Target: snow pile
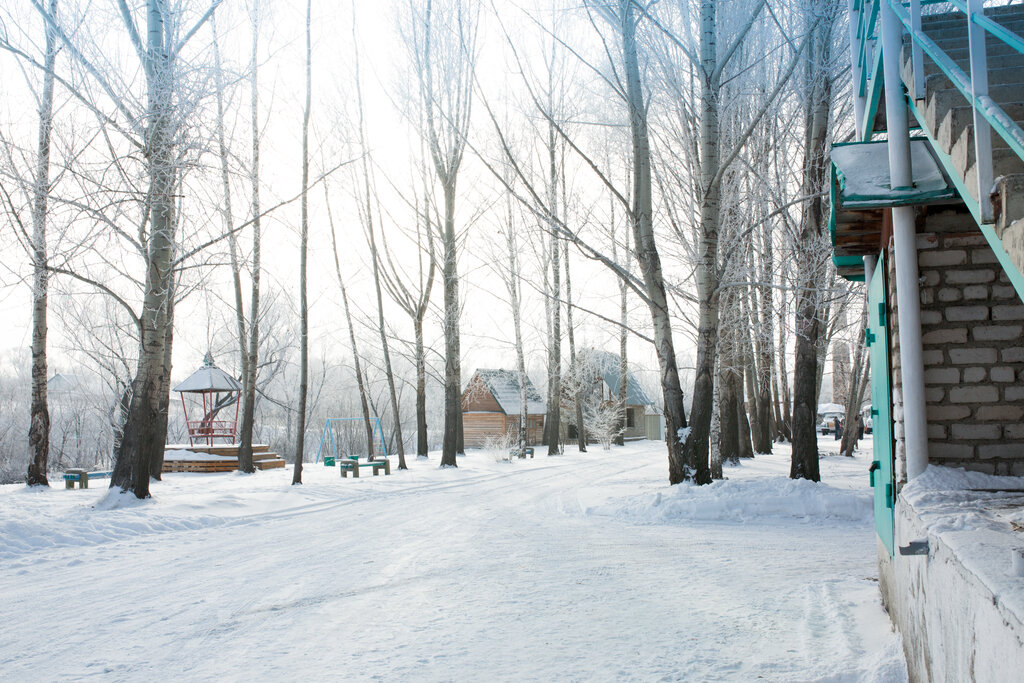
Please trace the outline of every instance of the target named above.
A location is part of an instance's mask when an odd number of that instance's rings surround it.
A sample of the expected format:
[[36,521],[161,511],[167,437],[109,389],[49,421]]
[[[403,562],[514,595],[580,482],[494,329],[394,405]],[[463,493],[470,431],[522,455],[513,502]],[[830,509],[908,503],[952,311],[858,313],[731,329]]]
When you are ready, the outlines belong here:
[[169,449],[164,452],[164,461],[213,461],[236,460],[236,456],[225,456],[189,450],[185,448],[179,449]]
[[902,489],[901,494],[912,504],[929,500],[935,492],[972,491],[982,490],[999,491],[1020,491],[1024,494],[1024,478],[1020,477],[991,475],[985,473],[969,471],[962,468],[952,468],[934,465],[929,465],[924,473],[910,482]]
[[930,465],[925,472],[903,488],[900,495],[915,509],[930,532],[937,534],[984,529],[995,531],[1005,530],[1007,524],[1019,526],[1024,522],[1024,478],[992,475],[955,468]]
[[116,489],[104,489],[95,504],[95,513],[82,508],[55,514],[40,513],[28,515],[6,508],[0,508],[0,561],[14,560],[38,553],[60,549],[69,549],[159,538],[167,534],[182,531],[192,531],[224,525],[224,520],[221,516],[172,517],[146,514],[146,508],[156,507],[153,500],[142,501],[129,493],[125,494]]
[[707,486],[680,485],[654,495],[646,494],[598,508],[592,511],[620,518],[634,523],[649,524],[677,523],[695,520],[711,521],[749,522],[768,518],[795,518],[810,522],[824,519],[855,522],[870,522],[872,518],[872,500],[869,490],[847,490],[805,480],[794,480],[783,476],[761,479],[717,481]]

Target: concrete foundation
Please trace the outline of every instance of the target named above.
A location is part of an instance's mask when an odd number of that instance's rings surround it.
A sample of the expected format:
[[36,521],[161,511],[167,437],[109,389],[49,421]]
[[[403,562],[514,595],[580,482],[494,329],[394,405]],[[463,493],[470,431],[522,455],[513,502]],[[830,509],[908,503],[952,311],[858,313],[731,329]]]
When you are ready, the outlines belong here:
[[895,520],[897,545],[920,539],[928,539],[928,555],[890,557],[882,544],[878,544],[880,586],[884,604],[903,639],[909,674],[912,681],[1007,681],[1024,679],[1024,631],[1019,608],[1005,601],[1007,574],[1011,567],[1009,550],[1016,544],[1013,532],[1002,533],[991,528],[975,530],[977,535],[989,535],[983,540],[992,552],[976,554],[978,548],[967,548],[942,533],[931,533],[916,510],[901,497],[897,502]]

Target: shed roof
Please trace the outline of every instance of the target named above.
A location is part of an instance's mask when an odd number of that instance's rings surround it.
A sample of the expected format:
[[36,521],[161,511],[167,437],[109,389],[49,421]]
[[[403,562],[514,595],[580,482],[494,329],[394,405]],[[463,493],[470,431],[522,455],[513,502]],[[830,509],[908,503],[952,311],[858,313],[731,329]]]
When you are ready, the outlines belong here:
[[[520,402],[520,386],[517,372],[503,369],[478,369],[476,373],[506,415],[517,415],[521,413]],[[526,381],[527,405],[527,415],[546,414],[546,403],[527,376]]]
[[80,393],[85,391],[85,384],[79,376],[71,374],[60,373],[56,373],[47,380],[47,390],[54,393]]
[[[609,390],[617,394],[619,385],[620,355],[606,351],[593,349],[588,351],[591,359]],[[635,405],[651,406],[653,403],[638,382],[632,372],[627,372],[627,388],[626,405]]]

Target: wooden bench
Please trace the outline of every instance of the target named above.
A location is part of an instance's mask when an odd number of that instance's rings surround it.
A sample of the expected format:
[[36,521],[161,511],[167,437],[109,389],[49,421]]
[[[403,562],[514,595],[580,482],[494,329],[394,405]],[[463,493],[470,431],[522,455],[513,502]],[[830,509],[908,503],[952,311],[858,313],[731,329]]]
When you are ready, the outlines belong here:
[[514,457],[525,458],[528,456],[533,459],[534,455],[534,447],[526,447],[521,454],[519,448],[512,448],[510,451],[510,457]]
[[63,476],[65,483],[67,489],[74,489],[76,481],[81,489],[88,488],[89,479],[97,479],[108,478],[112,476],[112,471],[100,471],[90,472],[83,469],[68,469]]
[[360,469],[370,467],[374,476],[378,476],[382,469],[385,475],[390,475],[390,460],[386,458],[360,461],[357,457],[350,457],[337,459],[337,464],[340,470],[341,476],[347,478],[348,473],[351,469],[354,478],[360,477]]

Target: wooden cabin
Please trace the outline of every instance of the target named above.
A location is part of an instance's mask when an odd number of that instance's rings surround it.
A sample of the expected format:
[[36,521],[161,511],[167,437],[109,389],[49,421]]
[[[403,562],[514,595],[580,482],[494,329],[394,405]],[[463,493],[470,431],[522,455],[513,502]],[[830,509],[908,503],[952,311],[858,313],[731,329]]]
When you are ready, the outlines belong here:
[[[593,374],[593,386],[588,400],[611,401],[618,400],[620,376],[620,356],[607,351],[592,349],[583,349],[577,357],[578,362],[585,363],[588,367],[579,371]],[[648,428],[647,413],[653,411],[654,405],[633,374],[627,370],[627,387],[625,413],[625,430],[622,437],[627,440],[651,438]],[[577,439],[574,408],[571,397],[563,395],[562,424],[562,441]],[[662,438],[660,430],[654,427],[655,438]]]
[[[494,439],[517,431],[521,414],[520,403],[520,386],[517,373],[509,370],[497,369],[479,369],[468,382],[462,396],[464,441],[466,447],[483,447],[489,439]],[[545,401],[527,377],[527,445],[537,444],[542,440],[546,407]]]

